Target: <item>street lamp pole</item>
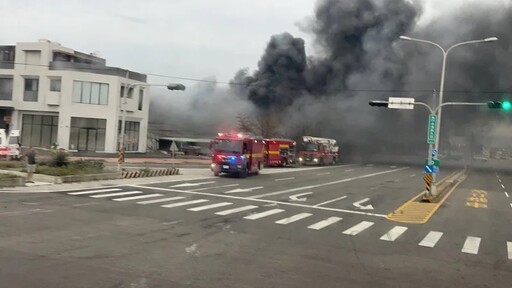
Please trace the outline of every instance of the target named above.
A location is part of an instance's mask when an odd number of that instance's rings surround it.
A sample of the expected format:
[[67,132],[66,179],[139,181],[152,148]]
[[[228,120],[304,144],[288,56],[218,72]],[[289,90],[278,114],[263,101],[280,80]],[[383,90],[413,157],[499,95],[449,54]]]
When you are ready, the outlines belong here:
[[[496,37],[489,37],[484,39],[468,41],[458,43],[451,46],[446,50],[440,45],[431,41],[408,37],[406,36],[400,36],[400,39],[410,41],[420,42],[429,44],[438,47],[442,51],[443,55],[440,86],[439,94],[439,98],[437,116],[436,135],[435,137],[434,148],[437,152],[435,158],[432,160],[438,160],[437,155],[439,151],[439,144],[440,134],[441,120],[442,108],[444,92],[444,87],[446,64],[447,56],[452,49],[463,45],[481,43],[485,43],[497,41],[499,39]],[[426,196],[431,197],[433,193],[435,196],[436,186],[436,172],[431,176],[433,176],[432,187],[432,191]],[[427,164],[431,165],[434,163],[429,163]]]
[[[133,88],[135,91],[135,87],[142,86],[146,87],[151,86],[162,86],[167,87],[168,90],[179,90],[184,91],[186,88],[186,86],[180,83],[160,84],[154,84],[140,83],[132,84],[126,83],[125,89],[122,95],[122,100],[121,107],[122,105],[121,126],[121,132],[119,137],[118,164],[117,170],[120,172],[123,168],[124,159],[125,155],[125,137],[126,115],[126,110],[127,98],[129,90]],[[128,71],[126,77],[128,80]]]

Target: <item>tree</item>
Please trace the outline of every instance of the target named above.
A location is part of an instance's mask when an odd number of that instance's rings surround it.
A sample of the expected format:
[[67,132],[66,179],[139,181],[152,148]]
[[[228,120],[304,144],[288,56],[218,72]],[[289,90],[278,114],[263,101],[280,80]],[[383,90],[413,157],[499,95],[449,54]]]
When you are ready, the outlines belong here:
[[250,119],[249,115],[240,113],[237,116],[238,126],[239,127],[237,127],[240,132],[250,133],[254,133],[255,131],[254,122]]

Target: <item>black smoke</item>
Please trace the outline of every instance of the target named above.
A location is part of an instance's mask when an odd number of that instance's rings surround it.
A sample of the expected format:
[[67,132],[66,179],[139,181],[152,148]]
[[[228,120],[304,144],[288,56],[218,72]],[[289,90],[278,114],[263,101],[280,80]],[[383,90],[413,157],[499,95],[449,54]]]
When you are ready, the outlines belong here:
[[[312,33],[318,53],[308,57],[305,52],[303,40],[286,33],[272,36],[255,72],[241,81],[247,87],[238,91],[240,97],[249,99],[260,111],[280,111],[283,134],[293,137],[307,133],[338,139],[350,153],[365,157],[383,154],[387,155],[420,154],[426,152],[426,110],[419,107],[411,111],[370,108],[367,102],[372,99],[385,100],[389,97],[413,97],[417,100],[431,104],[433,91],[439,89],[442,53],[434,46],[399,40],[400,35],[432,40],[446,47],[458,42],[496,36],[500,41],[490,44],[477,44],[456,48],[449,55],[446,76],[444,101],[484,102],[490,99],[504,97],[499,93],[488,93],[499,91],[512,91],[509,76],[512,70],[510,29],[512,22],[512,10],[509,5],[497,2],[491,5],[474,2],[459,9],[440,14],[423,27],[417,23],[423,14],[421,3],[402,0],[319,0],[314,15],[303,27],[306,32]],[[503,121],[503,113],[482,108],[454,107],[444,109],[442,139],[445,144],[456,135],[470,139],[480,139],[485,137],[486,127],[495,121]]]

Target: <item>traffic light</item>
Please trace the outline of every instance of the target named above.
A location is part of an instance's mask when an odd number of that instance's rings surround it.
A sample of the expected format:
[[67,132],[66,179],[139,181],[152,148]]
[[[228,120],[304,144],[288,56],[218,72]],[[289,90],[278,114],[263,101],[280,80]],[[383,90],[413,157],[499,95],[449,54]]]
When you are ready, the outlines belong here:
[[511,102],[507,100],[503,101],[489,101],[488,104],[488,108],[495,109],[501,109],[505,111],[507,111],[511,110],[512,106]]
[[386,101],[369,101],[369,105],[373,107],[388,107],[388,102]]

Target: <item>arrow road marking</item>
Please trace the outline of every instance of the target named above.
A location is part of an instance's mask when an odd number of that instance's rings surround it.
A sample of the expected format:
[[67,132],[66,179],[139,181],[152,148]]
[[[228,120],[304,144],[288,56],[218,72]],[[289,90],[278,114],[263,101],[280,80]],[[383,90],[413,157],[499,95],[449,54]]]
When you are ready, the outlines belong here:
[[289,199],[293,201],[306,201],[307,199],[306,197],[300,198],[299,197],[301,196],[313,194],[313,192],[305,192],[307,193],[302,193],[294,195],[289,196]]
[[364,199],[363,199],[359,201],[353,203],[354,206],[360,209],[366,210],[368,209],[372,210],[374,209],[372,205],[371,204],[364,206],[361,205],[361,204],[370,200],[370,198],[366,198]]
[[230,193],[235,193],[248,192],[252,192],[250,191],[261,189],[265,187],[259,186],[259,187],[245,188],[239,188],[224,192],[225,193],[229,194]]
[[208,184],[212,184],[216,182],[214,181],[210,181],[208,182],[191,183],[184,183],[171,186],[169,187],[190,187],[203,185]]

